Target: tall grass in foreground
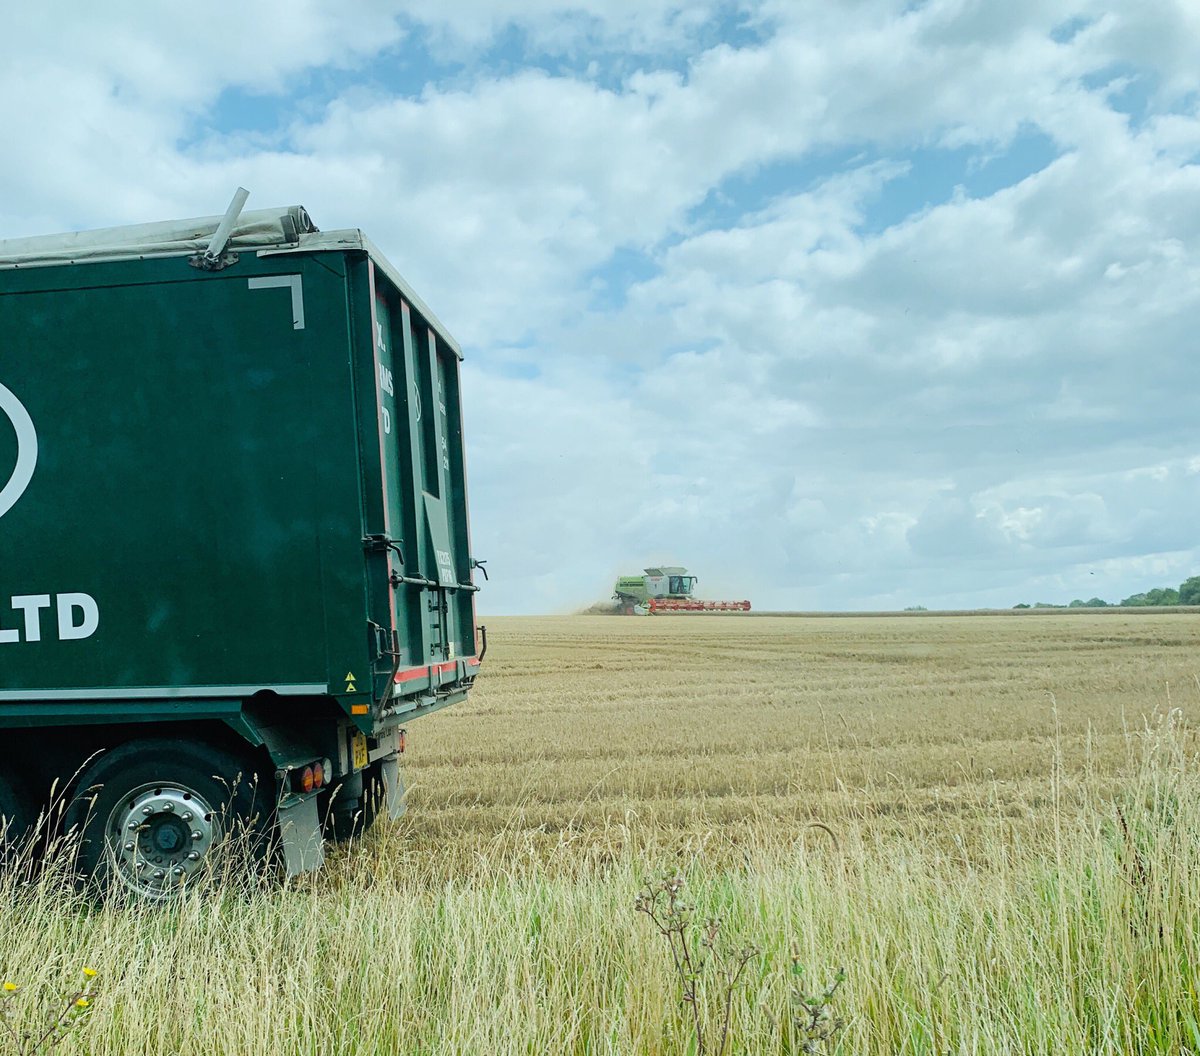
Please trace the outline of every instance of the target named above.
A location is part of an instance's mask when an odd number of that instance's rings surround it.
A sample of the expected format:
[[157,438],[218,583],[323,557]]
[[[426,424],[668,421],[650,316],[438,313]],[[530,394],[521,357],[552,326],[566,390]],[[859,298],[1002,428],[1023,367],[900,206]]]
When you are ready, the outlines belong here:
[[[97,906],[73,891],[60,869],[33,876],[11,869],[0,882],[0,973],[29,995],[62,990],[86,962],[104,978],[103,1007],[59,1051],[101,1054],[238,1053],[666,1054],[687,1052],[689,1034],[670,960],[633,905],[645,882],[666,867],[681,869],[698,912],[721,917],[728,941],[759,947],[731,1007],[731,1053],[793,1053],[785,1031],[793,955],[817,983],[846,967],[836,1012],[850,1021],[836,1039],[842,1053],[1200,1053],[1200,795],[1193,737],[1172,715],[1128,739],[1128,764],[1115,792],[1083,783],[1069,808],[1063,806],[1061,767],[1046,775],[1044,825],[1017,831],[1003,818],[947,819],[937,842],[886,835],[850,824],[791,842],[765,838],[712,854],[701,845],[679,857],[656,851],[653,834],[629,833],[617,855],[576,842],[552,863],[498,845],[457,878],[440,863],[414,857],[398,829],[385,828],[314,879],[279,889],[194,890],[174,908]],[[717,1015],[717,994],[701,994],[700,1006]]]

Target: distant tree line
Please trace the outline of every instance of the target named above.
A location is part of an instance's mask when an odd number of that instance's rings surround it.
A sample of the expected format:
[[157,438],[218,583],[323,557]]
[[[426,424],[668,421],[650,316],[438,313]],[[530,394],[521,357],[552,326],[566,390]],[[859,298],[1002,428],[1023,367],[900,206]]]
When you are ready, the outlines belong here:
[[1200,606],[1200,575],[1188,578],[1177,589],[1169,587],[1156,588],[1129,596],[1118,603],[1111,603],[1097,597],[1085,601],[1078,599],[1073,600],[1067,605],[1063,605],[1040,602],[1034,604],[1022,603],[1015,605],[1015,609],[1044,608],[1079,608],[1132,607],[1192,605]]

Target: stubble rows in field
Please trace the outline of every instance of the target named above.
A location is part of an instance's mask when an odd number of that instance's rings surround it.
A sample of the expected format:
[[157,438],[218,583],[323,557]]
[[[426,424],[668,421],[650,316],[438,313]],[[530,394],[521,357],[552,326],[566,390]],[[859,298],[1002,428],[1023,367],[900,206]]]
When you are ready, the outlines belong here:
[[410,762],[413,839],[451,843],[469,855],[503,835],[525,834],[541,846],[602,842],[623,825],[647,838],[699,836],[786,840],[800,838],[808,822],[852,819],[903,835],[957,819],[956,832],[1006,819],[1035,827],[1046,805],[1054,766],[1063,768],[1062,795],[1075,796],[1085,773],[1102,785],[1129,760],[1129,735],[1174,705],[1192,716],[1200,711],[1200,617],[1167,615],[1071,616],[799,619],[724,616],[511,618],[491,621],[491,654],[472,701],[414,726]]

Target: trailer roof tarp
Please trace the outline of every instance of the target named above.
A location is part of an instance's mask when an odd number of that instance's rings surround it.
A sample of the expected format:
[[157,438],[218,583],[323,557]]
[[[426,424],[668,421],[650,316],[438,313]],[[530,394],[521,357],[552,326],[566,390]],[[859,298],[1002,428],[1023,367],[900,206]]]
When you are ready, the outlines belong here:
[[[203,254],[224,218],[217,216],[165,221],[85,231],[0,240],[0,270],[97,263],[136,259]],[[369,254],[374,262],[462,359],[462,349],[445,327],[412,288],[360,229],[321,232],[302,205],[241,212],[225,249],[257,252],[264,255],[329,250],[359,249]]]
[[[157,222],[85,231],[0,240],[0,268],[75,263],[204,252],[224,217],[211,216],[198,218]],[[232,234],[228,248],[250,249],[295,244],[299,235],[312,233],[318,230],[302,205],[242,212]]]

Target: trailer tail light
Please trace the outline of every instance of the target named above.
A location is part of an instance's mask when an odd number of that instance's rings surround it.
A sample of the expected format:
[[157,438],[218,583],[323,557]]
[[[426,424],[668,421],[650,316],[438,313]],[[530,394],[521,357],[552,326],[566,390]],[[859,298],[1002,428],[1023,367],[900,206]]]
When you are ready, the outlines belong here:
[[406,730],[400,729],[398,737],[398,750],[402,755],[406,750]]
[[324,788],[332,778],[332,764],[329,758],[323,758],[315,761],[305,767],[292,770],[290,774],[290,780],[292,791],[298,793],[307,793]]

